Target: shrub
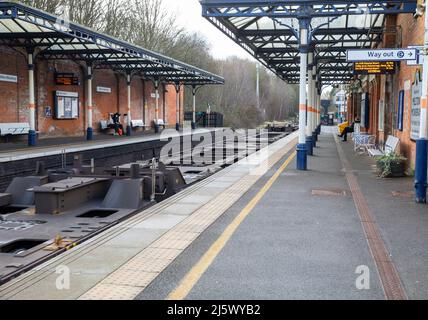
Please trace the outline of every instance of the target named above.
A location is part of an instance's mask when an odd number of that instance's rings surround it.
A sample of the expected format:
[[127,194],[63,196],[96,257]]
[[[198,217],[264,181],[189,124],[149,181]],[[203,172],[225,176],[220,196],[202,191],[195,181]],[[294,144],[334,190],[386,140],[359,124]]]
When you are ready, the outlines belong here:
[[404,157],[395,153],[391,153],[383,156],[377,160],[377,165],[379,177],[383,178],[404,176],[405,167],[408,160]]

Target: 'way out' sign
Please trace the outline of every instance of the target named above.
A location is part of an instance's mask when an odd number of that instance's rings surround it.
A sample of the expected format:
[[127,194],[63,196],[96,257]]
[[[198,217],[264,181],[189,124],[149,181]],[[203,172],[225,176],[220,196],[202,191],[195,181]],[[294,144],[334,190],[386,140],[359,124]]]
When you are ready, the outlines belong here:
[[417,49],[409,49],[386,49],[364,50],[347,50],[347,62],[372,61],[392,61],[417,60]]

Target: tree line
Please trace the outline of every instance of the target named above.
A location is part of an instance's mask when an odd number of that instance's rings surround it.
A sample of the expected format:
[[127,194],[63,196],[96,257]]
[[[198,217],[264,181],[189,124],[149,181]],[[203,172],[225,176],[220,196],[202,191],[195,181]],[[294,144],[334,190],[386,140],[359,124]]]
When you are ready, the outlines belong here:
[[[215,59],[211,54],[211,47],[207,40],[201,34],[187,31],[176,23],[176,16],[164,7],[162,0],[23,0],[22,2],[66,19],[139,46],[149,49],[223,76],[226,82],[226,86],[207,86],[200,89],[197,95],[197,103],[198,111],[204,111],[210,106],[212,111],[223,113],[225,117],[225,125],[237,128],[252,128],[266,121],[280,121],[296,116],[298,103],[298,87],[285,83],[265,68],[260,68],[260,105],[257,104],[256,83],[256,63],[251,61],[236,57],[230,57],[224,60]],[[190,89],[186,89],[185,110],[191,110],[191,98]]]

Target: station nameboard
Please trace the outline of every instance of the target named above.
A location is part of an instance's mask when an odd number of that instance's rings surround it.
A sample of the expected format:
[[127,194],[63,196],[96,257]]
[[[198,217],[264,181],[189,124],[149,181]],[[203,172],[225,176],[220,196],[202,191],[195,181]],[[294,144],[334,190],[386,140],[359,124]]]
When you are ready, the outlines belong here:
[[389,62],[377,61],[373,61],[369,62],[355,62],[354,67],[354,74],[361,74],[365,75],[378,74],[394,74],[396,70],[396,66],[395,62],[387,61]]
[[73,86],[78,86],[79,84],[79,77],[76,77],[75,74],[71,73],[55,73],[55,81],[56,85]]

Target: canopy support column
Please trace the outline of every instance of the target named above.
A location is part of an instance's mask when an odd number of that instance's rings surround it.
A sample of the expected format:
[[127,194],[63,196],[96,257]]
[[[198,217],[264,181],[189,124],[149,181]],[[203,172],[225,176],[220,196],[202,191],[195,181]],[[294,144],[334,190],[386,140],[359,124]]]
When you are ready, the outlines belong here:
[[300,30],[300,84],[299,91],[300,89],[299,100],[299,143],[297,147],[297,170],[307,170],[307,158],[308,150],[306,140],[306,128],[307,90],[306,86],[307,72],[307,66],[308,44],[308,30],[310,22],[309,18],[299,20]]
[[308,156],[313,156],[314,141],[313,140],[313,116],[314,118],[313,109],[313,79],[312,81],[313,73],[313,52],[308,52],[308,83],[307,90],[308,88],[307,101],[307,113],[306,136],[306,140],[308,151]]
[[28,63],[29,85],[29,118],[30,130],[28,136],[28,145],[31,147],[36,145],[37,136],[36,129],[36,113],[35,92],[35,88],[34,65],[34,52],[31,48],[28,51]]
[[87,66],[87,139],[88,141],[93,140],[93,90],[92,86],[93,74],[93,67],[91,63],[88,63]]
[[315,64],[313,64],[312,71],[312,76],[310,80],[312,84],[311,87],[311,93],[312,91],[311,97],[312,103],[311,101],[312,107],[312,131],[313,147],[316,148],[317,144],[318,137],[317,130],[317,120],[318,116],[317,105],[317,93],[316,84],[317,72],[317,68]]
[[425,36],[424,51],[425,57],[423,67],[422,99],[421,100],[420,129],[420,133],[419,138],[416,142],[416,153],[415,176],[415,199],[416,203],[427,203],[427,175],[428,165],[427,161],[428,149],[428,130],[427,125],[428,121],[427,118],[428,114],[427,110],[428,102],[428,34],[428,5],[425,9]]
[[178,82],[175,84],[176,94],[176,131],[180,131],[180,85]]
[[321,97],[320,93],[318,89],[318,83],[317,86],[317,115],[318,113],[317,120],[317,135],[320,135],[321,133]]
[[159,82],[157,79],[154,81],[155,91],[155,116],[154,125],[155,133],[159,133],[160,132],[159,119]]
[[126,74],[127,88],[127,127],[126,132],[127,136],[131,136],[132,134],[132,124],[131,105],[131,80],[132,82],[131,76],[131,72],[128,71]]
[[193,85],[192,88],[192,98],[193,96],[192,105],[192,121],[191,126],[192,130],[195,130],[196,128],[196,94],[197,90],[195,85]]

